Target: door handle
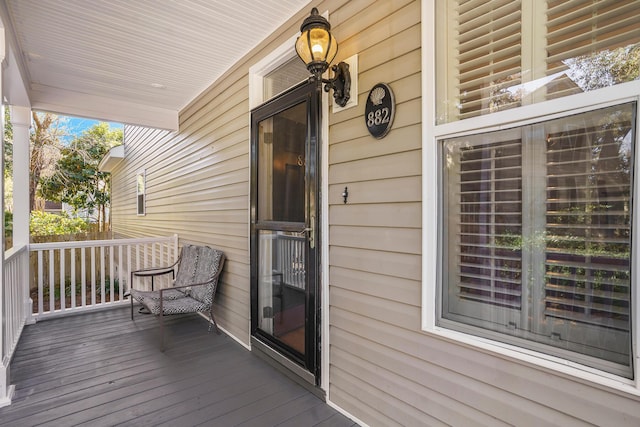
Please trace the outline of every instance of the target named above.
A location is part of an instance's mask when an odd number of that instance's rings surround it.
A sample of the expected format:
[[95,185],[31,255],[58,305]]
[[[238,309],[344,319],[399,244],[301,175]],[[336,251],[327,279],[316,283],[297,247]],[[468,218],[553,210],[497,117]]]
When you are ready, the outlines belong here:
[[311,215],[310,217],[309,244],[311,249],[315,248],[315,215]]
[[304,234],[309,233],[308,237],[310,246],[313,249],[315,246],[315,216],[311,216],[310,219],[310,225],[312,226],[304,228],[297,232],[298,236],[303,236]]

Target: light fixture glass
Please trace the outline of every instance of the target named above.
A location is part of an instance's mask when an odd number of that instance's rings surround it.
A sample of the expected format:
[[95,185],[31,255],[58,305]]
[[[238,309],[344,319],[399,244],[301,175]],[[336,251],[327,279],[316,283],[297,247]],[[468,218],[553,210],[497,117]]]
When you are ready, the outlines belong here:
[[301,27],[301,34],[297,39],[295,48],[299,56],[311,72],[317,75],[324,73],[334,59],[337,54],[338,48],[337,42],[330,32],[331,27],[328,21],[318,13],[317,8],[313,8],[310,16],[306,18]]
[[332,67],[335,76],[329,80],[323,79],[322,76],[336,56],[338,51],[338,44],[330,31],[331,27],[328,21],[318,13],[318,9],[314,7],[309,15],[303,22],[300,29],[301,34],[296,41],[295,48],[297,53],[308,69],[314,76],[319,88],[325,83],[324,91],[334,90],[334,98],[337,104],[344,107],[350,98],[350,90],[351,80],[348,63],[342,62]]

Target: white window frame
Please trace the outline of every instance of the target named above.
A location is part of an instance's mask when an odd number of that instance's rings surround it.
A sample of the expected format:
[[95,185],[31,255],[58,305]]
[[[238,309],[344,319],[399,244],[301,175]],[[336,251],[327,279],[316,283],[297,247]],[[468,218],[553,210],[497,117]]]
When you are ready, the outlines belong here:
[[[136,190],[136,212],[137,216],[146,216],[146,170],[142,170],[137,173],[135,182]],[[140,177],[142,177],[143,183],[143,189],[141,193],[140,191],[138,181]],[[142,196],[142,214],[140,211],[140,196]]]
[[[438,295],[439,267],[443,255],[439,246],[439,208],[442,202],[439,192],[438,153],[437,141],[445,138],[491,131],[563,117],[569,113],[578,113],[631,101],[640,102],[640,81],[634,81],[594,91],[524,106],[487,115],[435,126],[436,110],[436,25],[435,0],[422,0],[422,141],[422,192],[423,213],[422,218],[422,331],[443,340],[456,342],[463,346],[511,360],[556,374],[567,375],[635,395],[640,397],[640,358],[639,354],[640,328],[640,283],[636,276],[632,276],[632,343],[634,379],[629,379],[553,356],[515,346],[437,326]],[[632,220],[632,268],[640,266],[637,243],[640,230],[640,215],[636,212]],[[639,180],[637,171],[633,183],[633,198],[640,201]],[[635,166],[640,165],[640,149],[635,149]],[[636,129],[640,129],[640,114],[636,114]],[[636,133],[636,147],[640,147],[639,139]]]

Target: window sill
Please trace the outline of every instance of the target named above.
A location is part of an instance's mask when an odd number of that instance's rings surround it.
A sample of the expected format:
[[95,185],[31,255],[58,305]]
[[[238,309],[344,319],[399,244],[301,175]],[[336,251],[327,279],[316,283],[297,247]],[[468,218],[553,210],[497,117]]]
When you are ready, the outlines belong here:
[[[547,373],[608,391],[629,396],[640,397],[640,390],[635,381],[559,358],[534,351],[503,343],[436,326],[432,328],[422,328],[424,332],[436,338],[496,357],[534,369],[541,370]],[[634,360],[636,367],[640,359]]]

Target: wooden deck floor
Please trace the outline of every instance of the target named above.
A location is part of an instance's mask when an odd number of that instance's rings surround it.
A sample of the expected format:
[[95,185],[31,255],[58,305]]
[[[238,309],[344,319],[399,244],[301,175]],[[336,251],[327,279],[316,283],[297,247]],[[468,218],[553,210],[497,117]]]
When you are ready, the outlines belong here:
[[167,349],[165,353],[159,351],[157,320],[150,316],[136,314],[134,323],[130,319],[126,308],[43,321],[25,328],[11,366],[11,383],[17,385],[12,405],[0,409],[0,426],[30,426],[41,425],[62,426],[81,425],[100,426],[125,425],[148,426],[237,426],[354,426],[353,422],[335,411],[315,396],[225,335],[208,334],[205,320],[196,316],[172,317],[166,329]]

